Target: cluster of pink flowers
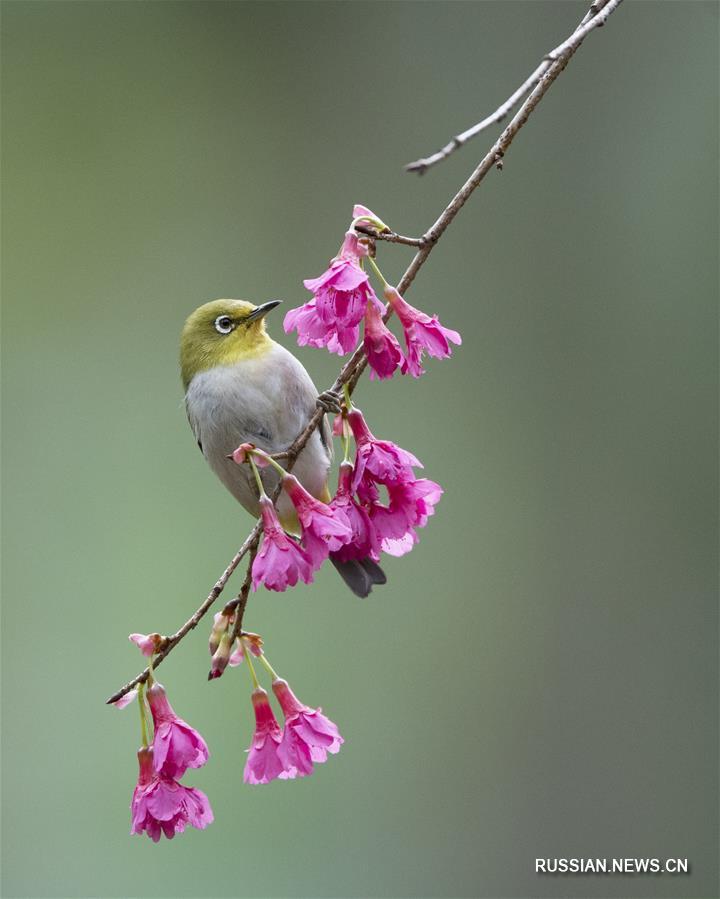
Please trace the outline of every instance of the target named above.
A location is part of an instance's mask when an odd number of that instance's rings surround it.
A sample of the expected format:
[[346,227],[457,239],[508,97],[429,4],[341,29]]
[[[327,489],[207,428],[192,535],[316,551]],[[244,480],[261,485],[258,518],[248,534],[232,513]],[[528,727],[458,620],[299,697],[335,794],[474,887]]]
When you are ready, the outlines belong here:
[[[146,690],[141,686],[117,704],[121,707],[136,697],[141,705],[141,714],[143,722],[143,745],[138,752],[139,774],[131,802],[132,834],[146,833],[156,843],[163,834],[169,839],[184,831],[187,825],[200,829],[206,828],[214,819],[208,798],[201,790],[179,783],[188,768],[200,768],[207,762],[209,755],[207,744],[197,730],[177,716],[169,702],[163,686],[154,680]],[[130,638],[142,648],[150,645],[147,641],[157,643],[156,635],[133,634]],[[147,746],[147,716],[146,701],[152,715],[153,727],[153,742]]]
[[[337,727],[320,709],[307,706],[298,699],[285,680],[279,677],[264,656],[262,637],[243,631],[219,668],[216,658],[224,640],[234,632],[236,609],[229,603],[214,619],[209,643],[213,661],[210,680],[220,676],[227,665],[238,665],[246,658],[254,688],[251,696],[255,718],[255,727],[244,770],[244,782],[251,784],[264,784],[276,779],[287,780],[312,774],[315,764],[325,763],[329,754],[337,754],[344,741]],[[137,698],[140,704],[143,744],[138,753],[139,773],[131,804],[131,834],[146,834],[156,843],[163,834],[169,840],[189,826],[204,830],[214,819],[208,798],[203,792],[179,782],[188,769],[203,767],[209,758],[208,747],[201,735],[173,711],[163,686],[150,676],[147,689],[141,684],[115,703],[121,709]],[[268,693],[258,683],[251,657],[259,659],[272,675],[272,689],[283,713],[285,726],[280,726],[270,704]],[[152,659],[156,647],[164,644],[167,639],[158,635],[131,634],[130,639]],[[148,741],[148,707],[152,718],[153,741]]]
[[[415,477],[413,469],[423,466],[414,455],[390,441],[379,440],[372,434],[359,408],[345,408],[335,421],[334,432],[342,435],[347,427],[356,441],[356,455],[354,463],[347,459],[341,464],[336,495],[326,504],[312,497],[292,474],[284,474],[283,487],[295,506],[302,532],[299,540],[285,533],[272,502],[265,494],[259,498],[263,525],[263,541],[252,567],[253,589],[263,583],[267,589],[281,592],[301,580],[310,584],[314,573],[330,555],[342,562],[369,558],[378,562],[382,550],[392,556],[400,556],[410,551],[418,541],[417,529],[425,526],[443,492],[438,484],[428,479]],[[243,444],[233,456],[242,461],[265,456],[260,451]],[[387,490],[388,504],[381,502],[380,486]]]
[[[363,346],[371,371],[371,378],[390,379],[399,367],[402,373],[418,377],[425,372],[421,364],[424,351],[436,359],[451,356],[450,343],[460,345],[460,333],[442,326],[437,316],[430,316],[407,303],[394,287],[387,284],[374,263],[368,239],[361,236],[354,230],[354,225],[362,220],[381,232],[389,230],[379,218],[364,206],[356,205],[353,210],[353,220],[337,256],[332,259],[327,270],[317,278],[304,280],[304,285],[314,297],[302,306],[291,310],[285,315],[284,326],[286,332],[296,331],[298,344],[325,348],[342,356],[353,350],[358,343],[360,323],[364,320]],[[384,296],[399,320],[403,330],[406,349],[404,354],[397,339],[384,323],[386,309],[375,293],[363,265],[367,258],[382,279]]]
[[322,713],[321,709],[312,709],[299,701],[285,680],[275,677],[272,683],[272,688],[284,715],[284,728],[280,727],[270,704],[267,691],[258,685],[253,691],[251,696],[254,709],[256,724],[244,771],[244,782],[251,784],[264,784],[274,779],[293,779],[311,774],[315,764],[325,762],[329,753],[336,754],[344,741],[336,725]]

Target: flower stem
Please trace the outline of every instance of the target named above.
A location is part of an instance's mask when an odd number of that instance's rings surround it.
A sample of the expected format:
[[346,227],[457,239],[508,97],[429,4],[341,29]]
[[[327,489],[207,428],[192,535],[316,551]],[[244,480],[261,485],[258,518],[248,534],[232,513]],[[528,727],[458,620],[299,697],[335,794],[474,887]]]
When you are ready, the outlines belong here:
[[141,736],[143,748],[149,747],[148,731],[147,712],[145,700],[145,684],[141,683],[138,688],[138,703],[140,712],[141,728]]
[[264,653],[260,654],[259,659],[273,679],[274,680],[280,680],[279,676],[270,664],[266,657]]
[[258,488],[260,497],[267,497],[257,466],[253,460],[252,456],[248,456],[249,460]]
[[259,687],[259,682],[256,675],[255,669],[250,657],[251,653],[248,645],[246,641],[241,639],[248,668],[253,683],[253,687],[256,691]]
[[375,261],[371,256],[367,256],[371,266],[380,280],[384,288],[388,287],[388,283],[385,278]]
[[266,458],[271,465],[280,473],[282,477],[285,477],[288,473],[277,461],[268,455]]

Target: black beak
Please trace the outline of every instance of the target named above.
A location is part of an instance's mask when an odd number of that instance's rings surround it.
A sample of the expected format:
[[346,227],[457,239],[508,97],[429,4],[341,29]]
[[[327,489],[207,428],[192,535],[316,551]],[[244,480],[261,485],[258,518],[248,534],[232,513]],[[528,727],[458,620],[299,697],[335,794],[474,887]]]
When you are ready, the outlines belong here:
[[280,300],[272,300],[259,306],[248,315],[245,320],[247,322],[253,322],[262,319],[268,313],[283,302]]

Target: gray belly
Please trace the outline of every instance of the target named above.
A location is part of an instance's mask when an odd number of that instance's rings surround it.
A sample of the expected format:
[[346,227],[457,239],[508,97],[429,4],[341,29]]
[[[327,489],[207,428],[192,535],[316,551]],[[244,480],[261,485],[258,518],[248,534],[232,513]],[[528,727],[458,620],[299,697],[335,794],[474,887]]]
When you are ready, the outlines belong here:
[[[238,465],[226,457],[243,442],[250,442],[269,453],[284,452],[305,426],[315,410],[316,391],[305,369],[290,353],[277,345],[272,364],[259,364],[251,359],[197,374],[190,383],[186,397],[186,405],[189,421],[204,455],[213,470],[233,496],[255,517],[259,516],[257,487],[249,464]],[[318,428],[298,458],[293,471],[303,485],[316,497],[322,496],[331,459],[331,446],[325,446]],[[261,474],[266,491],[271,494],[278,481],[278,476],[273,469],[262,469]],[[292,507],[285,494],[281,494],[277,507],[281,515],[290,514]]]

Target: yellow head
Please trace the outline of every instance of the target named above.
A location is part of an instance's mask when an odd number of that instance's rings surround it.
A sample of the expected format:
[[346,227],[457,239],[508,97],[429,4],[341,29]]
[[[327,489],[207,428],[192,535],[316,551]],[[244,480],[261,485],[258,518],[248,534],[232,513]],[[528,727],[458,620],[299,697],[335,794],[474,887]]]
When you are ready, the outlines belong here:
[[205,304],[194,311],[186,321],[181,337],[180,362],[183,382],[185,390],[196,373],[221,365],[230,365],[244,358],[259,355],[273,343],[266,332],[264,316],[282,301],[276,300],[257,306],[245,301],[229,299],[220,299]]

